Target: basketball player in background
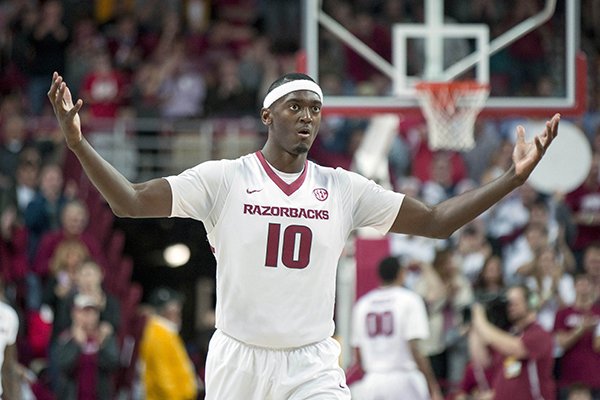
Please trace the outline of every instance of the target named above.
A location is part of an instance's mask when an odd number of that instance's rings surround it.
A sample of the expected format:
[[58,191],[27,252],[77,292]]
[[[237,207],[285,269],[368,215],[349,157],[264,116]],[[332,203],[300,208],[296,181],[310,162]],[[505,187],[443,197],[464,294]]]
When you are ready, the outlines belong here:
[[360,298],[354,306],[351,343],[354,349],[355,361],[365,373],[363,379],[351,387],[354,400],[399,400],[403,399],[420,400],[442,400],[443,396],[427,357],[421,354],[418,347],[419,340],[429,337],[429,326],[426,308],[423,300],[418,294],[403,287],[405,271],[396,257],[386,257],[379,263],[378,272],[382,286],[372,290]]
[[61,76],[54,72],[48,94],[68,147],[78,158],[86,174],[104,197],[116,215],[122,217],[189,217],[203,222],[217,261],[216,331],[211,340],[206,367],[206,399],[349,399],[350,393],[338,361],[340,346],[332,338],[336,272],[339,257],[351,232],[360,227],[373,227],[383,234],[393,232],[446,239],[457,229],[486,210],[526,180],[557,134],[560,116],[555,115],[533,142],[524,142],[524,128],[519,128],[511,169],[489,184],[433,206],[388,190],[357,174],[343,170],[322,167],[307,160],[308,152],[319,130],[323,100],[321,88],[307,75],[295,73],[285,75],[274,82],[269,89],[260,112],[261,121],[268,129],[268,137],[263,149],[236,159],[204,162],[178,175],[132,184],[96,152],[82,135],[79,112],[84,102],[79,99],[74,103],[69,89]]
[[14,399],[21,400],[21,382],[24,376],[25,368],[20,365],[17,360],[17,346],[16,341],[19,328],[19,318],[14,308],[9,305],[5,296],[4,286],[4,282],[0,279],[0,365],[1,371],[0,378],[0,399],[5,399],[10,400]]

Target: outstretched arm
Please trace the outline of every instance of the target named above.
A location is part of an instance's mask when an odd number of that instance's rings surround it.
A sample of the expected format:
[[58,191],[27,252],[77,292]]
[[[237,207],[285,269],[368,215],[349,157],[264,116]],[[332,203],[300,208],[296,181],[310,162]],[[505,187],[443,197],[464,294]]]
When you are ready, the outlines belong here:
[[156,179],[141,183],[134,184],[129,181],[111,165],[99,155],[82,135],[80,118],[78,113],[84,102],[80,99],[74,103],[69,89],[62,77],[55,72],[52,78],[52,84],[47,94],[49,98],[68,147],[78,158],[85,172],[91,181],[107,201],[113,211],[117,216],[132,217],[165,217],[170,215],[172,202],[170,184],[164,179]]
[[513,190],[524,183],[537,165],[552,142],[557,135],[560,118],[560,114],[555,114],[551,120],[546,122],[546,130],[535,137],[532,142],[525,142],[525,132],[522,126],[517,127],[517,139],[513,153],[513,164],[511,168],[496,180],[478,188],[447,200],[435,206],[429,206],[413,198],[405,198],[390,232],[410,234],[436,238],[447,238],[457,229],[472,220],[492,206]]

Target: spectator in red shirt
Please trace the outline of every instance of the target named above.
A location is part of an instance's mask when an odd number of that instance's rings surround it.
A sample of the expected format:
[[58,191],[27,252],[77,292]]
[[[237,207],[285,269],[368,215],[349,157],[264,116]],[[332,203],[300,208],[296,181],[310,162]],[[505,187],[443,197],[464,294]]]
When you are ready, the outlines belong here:
[[113,119],[117,117],[121,108],[125,103],[128,87],[128,83],[124,74],[113,67],[109,52],[103,51],[99,51],[93,58],[92,65],[92,69],[83,79],[81,90],[81,96],[89,105],[90,113],[93,118],[104,118]]
[[469,399],[474,400],[483,400],[492,395],[490,388],[490,383],[493,376],[493,368],[489,367],[484,369],[479,365],[471,361],[467,365],[465,369],[462,381],[457,392],[452,399],[455,400],[465,400]]
[[593,287],[595,301],[600,303],[600,242],[596,242],[592,243],[585,248],[583,255],[583,271],[588,275]]
[[[480,339],[471,343],[479,343],[478,349],[473,349],[480,353],[488,353],[488,345],[496,354],[491,361],[494,365],[495,374],[491,384],[495,399],[502,400],[509,399],[530,400],[552,400],[556,398],[555,384],[553,376],[553,340],[552,335],[544,330],[536,321],[535,296],[531,294],[527,287],[519,285],[509,288],[507,292],[507,316],[512,325],[509,332],[500,329],[489,322],[485,310],[481,304],[475,304],[472,309],[472,334]],[[480,360],[486,357],[473,357]]]
[[576,294],[575,303],[571,306],[562,308],[557,312],[554,329],[558,345],[562,348],[564,353],[560,360],[560,364],[558,384],[560,391],[561,399],[566,398],[569,389],[573,384],[582,383],[592,390],[594,398],[600,398],[600,374],[589,371],[600,371],[600,353],[593,350],[593,343],[594,331],[600,321],[600,304],[594,304],[595,298],[592,282],[587,274],[578,274],[575,280],[575,288]]
[[86,231],[89,220],[89,216],[87,206],[82,202],[78,200],[70,200],[64,207],[61,213],[61,227],[47,233],[42,237],[32,268],[35,273],[45,282],[49,272],[49,263],[56,249],[63,241],[70,240],[79,240],[84,243],[92,259],[97,262],[106,270],[108,262],[106,256],[102,249],[102,245],[94,235]]
[[587,177],[583,183],[576,189],[568,194],[565,199],[567,205],[573,214],[573,217],[577,227],[577,234],[573,248],[575,253],[580,253],[591,243],[600,237],[600,154],[595,154]]
[[97,262],[102,266],[103,270],[107,270],[108,266],[108,261],[104,252],[102,245],[94,235],[86,230],[89,220],[88,210],[86,205],[82,202],[78,200],[72,200],[67,202],[61,211],[60,218],[61,224],[60,228],[45,233],[42,237],[31,266],[32,273],[27,275],[27,305],[28,309],[39,310],[42,304],[42,298],[43,288],[47,283],[50,272],[49,263],[59,245],[65,241],[72,240],[76,240],[82,242],[87,249],[91,259]]

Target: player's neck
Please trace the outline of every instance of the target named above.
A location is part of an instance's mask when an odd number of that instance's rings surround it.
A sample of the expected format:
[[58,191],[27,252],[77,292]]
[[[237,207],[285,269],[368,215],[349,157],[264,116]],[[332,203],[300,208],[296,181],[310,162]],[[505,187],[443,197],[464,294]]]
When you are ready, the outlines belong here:
[[297,173],[302,171],[305,165],[307,153],[304,153],[296,155],[288,152],[277,152],[272,150],[272,148],[265,146],[261,151],[265,159],[271,166],[279,171],[286,173]]
[[382,288],[390,288],[399,287],[403,287],[403,283],[402,282],[398,282],[394,281],[393,282],[389,282],[383,283],[379,286]]

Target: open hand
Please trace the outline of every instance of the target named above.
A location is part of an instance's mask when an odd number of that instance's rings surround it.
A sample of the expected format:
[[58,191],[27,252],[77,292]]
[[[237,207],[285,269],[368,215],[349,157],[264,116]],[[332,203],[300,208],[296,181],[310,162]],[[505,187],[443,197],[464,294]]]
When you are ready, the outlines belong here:
[[50,89],[47,94],[49,98],[63,134],[65,138],[68,147],[72,148],[76,145],[81,142],[82,138],[81,125],[80,118],[78,113],[84,102],[80,99],[73,103],[73,99],[70,91],[63,79],[57,72],[54,72]]
[[535,136],[532,142],[525,142],[525,129],[520,124],[517,128],[517,138],[512,158],[515,169],[515,174],[521,183],[525,182],[533,170],[535,168],[558,133],[558,127],[560,119],[560,114],[556,113],[551,120],[546,122],[546,128],[543,132]]

